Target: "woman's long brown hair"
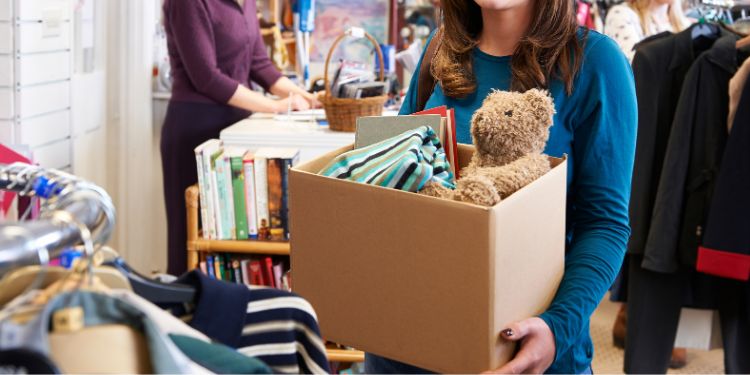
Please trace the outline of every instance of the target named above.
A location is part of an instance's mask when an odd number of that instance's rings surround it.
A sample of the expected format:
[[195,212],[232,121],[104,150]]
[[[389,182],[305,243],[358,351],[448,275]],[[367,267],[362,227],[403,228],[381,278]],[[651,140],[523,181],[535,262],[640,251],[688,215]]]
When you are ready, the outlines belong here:
[[[581,65],[582,47],[577,34],[578,25],[572,0],[528,0],[534,2],[533,16],[527,33],[519,42],[511,58],[511,90],[524,91],[533,88],[548,88],[550,79],[559,77],[564,83],[568,94],[572,93],[574,78]],[[472,0],[441,0],[444,18],[443,25],[442,42],[431,64],[431,73],[440,84],[444,93],[450,97],[461,98],[475,91],[476,82],[472,67],[472,51],[477,45],[479,35],[483,27],[481,8]]]

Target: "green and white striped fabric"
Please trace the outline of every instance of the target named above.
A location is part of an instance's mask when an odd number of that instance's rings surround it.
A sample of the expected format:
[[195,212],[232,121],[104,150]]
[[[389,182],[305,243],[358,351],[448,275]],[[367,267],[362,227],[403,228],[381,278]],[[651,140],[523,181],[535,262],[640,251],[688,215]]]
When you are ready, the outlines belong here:
[[331,177],[398,189],[413,192],[419,191],[429,182],[437,182],[448,188],[455,189],[454,176],[447,161],[445,152],[437,136],[429,126],[423,126],[416,129],[405,132],[400,135],[363,148],[354,150],[340,155],[330,162],[319,174]]

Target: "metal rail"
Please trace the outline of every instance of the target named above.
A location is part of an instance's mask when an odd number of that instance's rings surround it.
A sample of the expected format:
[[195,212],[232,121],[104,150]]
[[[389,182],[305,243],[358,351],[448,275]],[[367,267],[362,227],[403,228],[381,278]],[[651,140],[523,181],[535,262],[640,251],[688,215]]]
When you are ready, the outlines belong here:
[[42,262],[45,257],[53,258],[65,249],[82,243],[82,231],[89,230],[94,246],[104,245],[109,239],[115,224],[115,209],[109,195],[100,187],[61,171],[47,169],[22,163],[16,163],[9,165],[0,165],[0,190],[13,191],[22,196],[42,198],[41,213],[39,220],[0,223],[0,274],[19,266]]

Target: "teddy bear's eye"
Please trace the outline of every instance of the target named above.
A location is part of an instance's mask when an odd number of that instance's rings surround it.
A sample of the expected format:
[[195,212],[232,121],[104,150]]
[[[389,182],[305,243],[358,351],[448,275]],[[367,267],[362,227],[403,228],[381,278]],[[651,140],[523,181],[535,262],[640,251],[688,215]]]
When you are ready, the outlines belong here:
[[513,111],[511,110],[509,110],[504,113],[505,115],[505,116],[509,117],[513,117]]

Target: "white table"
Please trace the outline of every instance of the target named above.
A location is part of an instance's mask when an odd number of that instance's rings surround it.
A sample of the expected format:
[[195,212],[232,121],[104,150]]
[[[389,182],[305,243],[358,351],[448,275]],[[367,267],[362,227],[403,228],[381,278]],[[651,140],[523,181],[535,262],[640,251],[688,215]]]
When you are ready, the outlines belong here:
[[[262,147],[285,147],[298,148],[300,152],[300,161],[302,162],[312,159],[325,153],[350,144],[354,143],[354,133],[331,131],[326,125],[322,126],[310,121],[293,121],[284,115],[278,116],[266,114],[255,114],[250,117],[228,127],[221,132],[220,138],[226,146],[236,146],[245,148],[249,150],[256,150]],[[395,115],[395,112],[384,112],[383,115]]]

